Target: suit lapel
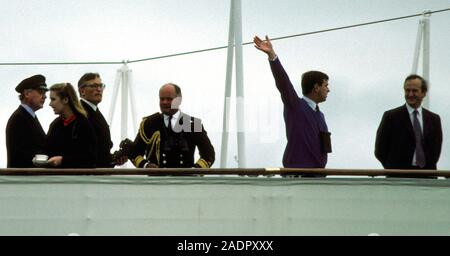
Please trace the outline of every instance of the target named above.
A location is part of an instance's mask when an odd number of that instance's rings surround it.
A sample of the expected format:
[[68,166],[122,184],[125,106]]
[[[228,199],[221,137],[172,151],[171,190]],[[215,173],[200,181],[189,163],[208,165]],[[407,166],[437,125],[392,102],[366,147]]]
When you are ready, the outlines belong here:
[[96,114],[95,113],[94,109],[87,104],[87,103],[82,100],[80,100],[81,103],[83,107],[88,113],[90,115]]
[[412,138],[415,138],[415,136],[412,124],[409,113],[406,107],[406,105],[404,105],[401,109],[401,114],[400,116],[402,120],[400,121],[405,124],[408,131],[408,132]]
[[177,127],[176,130],[177,131],[190,132],[194,132],[196,127],[194,122],[191,116],[182,112],[180,112],[180,115],[178,121],[175,126]]
[[[422,108],[423,120],[423,136],[424,138],[428,136],[430,133],[432,129],[431,124],[431,116],[428,110]],[[425,141],[427,141],[426,139]]]
[[37,114],[36,117],[33,117],[24,107],[20,106],[19,107],[22,115],[27,119],[30,124],[31,122],[31,126],[34,127],[38,128],[38,132],[45,135],[45,132],[42,127],[38,119],[37,118]]
[[102,123],[103,121],[103,124],[109,127],[109,125],[104,116],[99,109],[98,107],[97,110],[95,112],[98,116],[98,117],[101,121]]
[[180,113],[179,118],[176,124],[175,125],[176,128],[175,129],[176,131],[180,131],[180,129],[181,131],[180,126],[183,127],[184,122],[188,121],[187,119],[186,121],[185,114],[181,112]]

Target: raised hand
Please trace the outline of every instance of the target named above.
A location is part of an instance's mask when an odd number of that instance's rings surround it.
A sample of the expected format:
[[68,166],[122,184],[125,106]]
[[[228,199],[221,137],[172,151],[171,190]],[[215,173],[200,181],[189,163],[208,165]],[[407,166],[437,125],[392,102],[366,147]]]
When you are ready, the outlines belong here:
[[261,39],[257,36],[255,36],[253,41],[254,43],[255,48],[259,49],[260,51],[264,52],[268,55],[270,59],[274,59],[276,56],[276,55],[270,40],[268,36],[266,34],[265,39],[267,40],[263,40]]

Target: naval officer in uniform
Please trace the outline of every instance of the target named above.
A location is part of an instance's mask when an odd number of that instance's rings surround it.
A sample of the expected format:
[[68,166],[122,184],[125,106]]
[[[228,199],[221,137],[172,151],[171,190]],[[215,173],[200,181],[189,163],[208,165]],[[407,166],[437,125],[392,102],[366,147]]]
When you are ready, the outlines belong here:
[[[156,113],[150,116],[144,118],[140,125],[139,131],[133,143],[128,157],[137,168],[210,168],[214,162],[215,158],[215,152],[200,119],[192,117],[180,111],[179,108],[182,96],[180,87],[172,83],[168,83],[161,87],[159,93],[161,113]],[[200,159],[194,160],[195,148],[198,148]]]

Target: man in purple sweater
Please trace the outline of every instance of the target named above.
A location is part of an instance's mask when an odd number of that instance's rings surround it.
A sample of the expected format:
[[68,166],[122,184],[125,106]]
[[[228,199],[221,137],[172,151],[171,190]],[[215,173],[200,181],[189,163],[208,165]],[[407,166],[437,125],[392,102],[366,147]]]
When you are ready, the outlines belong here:
[[284,117],[286,126],[287,144],[283,158],[283,166],[287,168],[325,168],[327,161],[327,154],[331,152],[331,143],[330,136],[323,113],[319,109],[318,104],[325,101],[329,92],[328,83],[328,75],[319,71],[309,71],[303,74],[301,84],[302,88],[303,98],[299,98],[290,80],[273,48],[270,39],[266,35],[266,40],[262,40],[255,35],[254,40],[255,47],[268,55],[271,69],[284,106]]

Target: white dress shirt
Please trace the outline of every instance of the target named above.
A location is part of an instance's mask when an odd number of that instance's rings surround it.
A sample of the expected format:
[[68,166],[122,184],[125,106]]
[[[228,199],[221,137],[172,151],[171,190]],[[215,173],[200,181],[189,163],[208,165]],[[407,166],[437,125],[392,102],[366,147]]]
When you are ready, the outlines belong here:
[[[179,109],[175,114],[172,115],[172,121],[171,119],[172,129],[173,129],[178,122],[179,118],[181,113]],[[169,117],[169,115],[163,114],[165,127],[168,127]]]

